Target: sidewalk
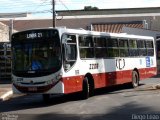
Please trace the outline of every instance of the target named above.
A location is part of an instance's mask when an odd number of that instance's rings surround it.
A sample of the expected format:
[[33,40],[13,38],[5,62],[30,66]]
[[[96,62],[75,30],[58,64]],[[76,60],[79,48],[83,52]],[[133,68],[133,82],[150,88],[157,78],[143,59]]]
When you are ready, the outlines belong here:
[[12,89],[11,81],[5,81],[5,82],[1,80],[0,85],[0,101],[4,101],[9,99],[12,95],[13,94]]
[[8,87],[4,88],[0,88],[0,101],[4,101],[9,99],[12,95],[13,93],[11,87]]

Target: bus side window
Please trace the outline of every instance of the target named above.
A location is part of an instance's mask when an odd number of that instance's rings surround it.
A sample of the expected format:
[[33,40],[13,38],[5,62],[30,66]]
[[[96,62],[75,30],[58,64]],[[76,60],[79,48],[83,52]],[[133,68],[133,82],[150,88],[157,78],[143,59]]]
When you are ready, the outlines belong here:
[[138,52],[137,45],[137,41],[133,39],[130,39],[129,42],[129,52],[130,56],[138,56],[139,55]]
[[146,41],[147,54],[149,56],[153,56],[154,54],[153,41]]
[[80,58],[84,59],[85,58],[94,58],[94,51],[93,40],[92,36],[81,36],[83,35],[79,36],[79,44]]
[[102,37],[98,36],[94,36],[94,41],[95,53],[95,57],[98,58],[106,58],[107,56],[107,50],[106,45],[107,37],[101,36]]
[[139,53],[139,56],[146,56],[147,54],[146,45],[145,44],[145,40],[137,40],[137,45]]
[[119,53],[118,44],[118,39],[116,38],[111,38],[106,41],[107,43],[106,47],[107,45],[107,57],[119,57]]
[[129,55],[128,44],[128,40],[126,39],[119,39],[119,47],[120,53],[120,57],[128,57]]
[[67,71],[72,67],[75,62],[77,58],[77,49],[76,40],[76,36],[74,35],[64,34],[62,37],[62,41],[65,41],[63,45],[63,55],[64,67],[65,71]]

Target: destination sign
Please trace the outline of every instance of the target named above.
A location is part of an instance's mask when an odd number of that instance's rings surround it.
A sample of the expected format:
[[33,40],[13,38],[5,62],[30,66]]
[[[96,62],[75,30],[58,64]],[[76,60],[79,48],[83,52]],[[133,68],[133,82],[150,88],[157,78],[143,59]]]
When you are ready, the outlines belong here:
[[33,39],[48,38],[53,38],[58,37],[58,31],[56,30],[27,30],[29,31],[20,32],[13,34],[12,39],[13,40],[18,40]]
[[39,38],[43,37],[43,34],[41,33],[30,33],[26,35],[26,38],[29,38],[27,39],[31,38],[31,39],[35,38]]

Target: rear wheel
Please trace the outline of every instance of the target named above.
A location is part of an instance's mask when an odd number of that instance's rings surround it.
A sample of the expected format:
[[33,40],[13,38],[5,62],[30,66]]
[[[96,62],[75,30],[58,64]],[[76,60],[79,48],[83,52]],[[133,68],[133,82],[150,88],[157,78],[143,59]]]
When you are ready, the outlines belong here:
[[90,86],[88,82],[88,78],[86,76],[83,81],[83,85],[82,96],[83,99],[87,99],[89,96],[89,88]]
[[139,76],[137,72],[135,71],[133,71],[132,74],[132,84],[133,88],[135,88],[139,86]]

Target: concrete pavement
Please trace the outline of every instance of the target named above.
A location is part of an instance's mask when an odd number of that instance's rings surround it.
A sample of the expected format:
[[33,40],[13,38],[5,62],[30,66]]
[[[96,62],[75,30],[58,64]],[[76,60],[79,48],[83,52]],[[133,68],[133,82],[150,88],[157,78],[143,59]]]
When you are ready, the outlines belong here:
[[10,84],[0,84],[0,101],[4,101],[9,99],[13,94],[12,89],[12,85]]
[[[160,89],[160,76],[155,77],[157,78],[149,78],[145,80],[140,81],[140,84],[145,84],[141,86],[140,85],[137,89],[136,87],[136,90],[151,90]],[[12,87],[11,83],[0,83],[0,101],[4,101],[7,100],[12,97],[13,94]]]

